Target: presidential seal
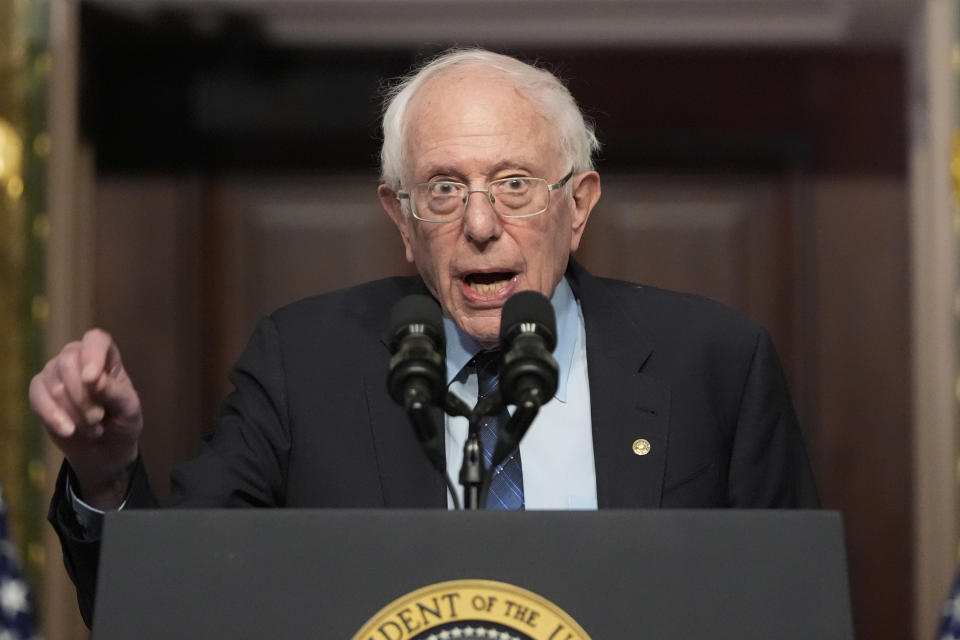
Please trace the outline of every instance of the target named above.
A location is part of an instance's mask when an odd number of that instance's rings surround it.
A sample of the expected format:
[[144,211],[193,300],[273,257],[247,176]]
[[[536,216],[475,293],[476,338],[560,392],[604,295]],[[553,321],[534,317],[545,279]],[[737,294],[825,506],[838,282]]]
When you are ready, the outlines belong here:
[[474,580],[456,580],[433,584],[402,596],[382,609],[354,635],[353,640],[589,640],[589,636],[568,614],[551,602],[535,593],[507,583],[478,579]]

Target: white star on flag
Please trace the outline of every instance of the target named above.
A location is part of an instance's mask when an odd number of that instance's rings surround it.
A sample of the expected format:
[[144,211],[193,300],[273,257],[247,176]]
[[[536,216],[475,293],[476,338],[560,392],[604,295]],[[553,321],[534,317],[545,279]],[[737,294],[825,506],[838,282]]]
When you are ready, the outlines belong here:
[[948,601],[945,613],[951,616],[955,620],[960,620],[960,593],[955,593],[949,602]]
[[8,540],[7,517],[2,498],[2,491],[0,491],[0,640],[27,640],[35,637],[35,629],[27,587],[21,578],[15,546]]
[[25,613],[29,611],[29,604],[27,598],[27,590],[22,581],[15,579],[4,579],[0,585],[0,607],[8,617],[13,617],[19,613]]
[[942,608],[940,629],[937,638],[940,640],[957,640],[960,636],[960,575],[954,583],[950,596],[945,602]]

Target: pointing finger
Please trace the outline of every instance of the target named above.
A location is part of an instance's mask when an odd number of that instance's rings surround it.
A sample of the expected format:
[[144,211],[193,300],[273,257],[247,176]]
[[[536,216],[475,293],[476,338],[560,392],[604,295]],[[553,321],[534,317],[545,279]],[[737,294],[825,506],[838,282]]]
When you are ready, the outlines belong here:
[[79,363],[82,381],[88,385],[96,382],[102,373],[109,370],[111,359],[119,361],[119,354],[109,333],[99,329],[92,329],[84,334],[80,344]]
[[[60,382],[69,401],[75,409],[77,416],[83,417],[87,423],[95,424],[103,418],[103,412],[96,407],[91,400],[88,390],[81,379],[79,360],[79,346],[67,345],[56,360],[56,372]],[[51,387],[51,391],[59,390],[59,385]],[[51,393],[56,399],[58,393]]]

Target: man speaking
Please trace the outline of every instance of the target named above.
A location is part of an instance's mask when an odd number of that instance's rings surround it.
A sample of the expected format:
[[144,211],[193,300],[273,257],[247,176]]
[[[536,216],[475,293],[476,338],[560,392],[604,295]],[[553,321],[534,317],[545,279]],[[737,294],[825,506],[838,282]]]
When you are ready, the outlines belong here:
[[[494,473],[504,478],[490,506],[527,509],[705,507],[768,508],[817,506],[816,490],[784,378],[768,335],[724,306],[702,299],[592,276],[572,259],[602,189],[592,161],[598,142],[566,87],[552,74],[509,57],[481,50],[454,50],[441,55],[394,86],[383,117],[382,182],[377,193],[420,277],[387,279],[301,301],[279,310],[261,322],[230,377],[236,389],[226,398],[216,430],[193,459],[174,471],[172,503],[185,507],[447,507],[446,488],[383,382],[391,354],[384,336],[387,315],[397,301],[415,292],[431,295],[442,307],[449,386],[470,403],[494,383],[502,307],[515,292],[536,291],[549,299],[557,318],[558,389],[513,454]],[[90,621],[101,511],[156,505],[139,456],[139,438],[145,422],[136,390],[124,369],[119,349],[107,333],[95,329],[62,349],[30,383],[31,404],[66,459],[49,515],[60,536],[86,619]],[[442,428],[447,470],[459,470],[468,421],[447,417]]]

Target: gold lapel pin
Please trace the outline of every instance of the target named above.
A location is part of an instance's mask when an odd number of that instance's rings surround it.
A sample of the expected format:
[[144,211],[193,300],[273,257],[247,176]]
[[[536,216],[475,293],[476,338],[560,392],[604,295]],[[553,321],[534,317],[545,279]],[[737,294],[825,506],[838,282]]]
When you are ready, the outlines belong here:
[[647,439],[639,438],[633,442],[632,449],[635,454],[639,456],[644,456],[648,454],[651,450],[651,444]]

